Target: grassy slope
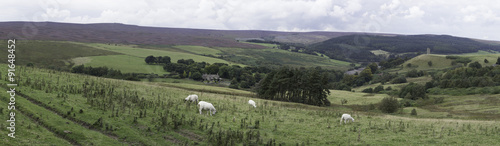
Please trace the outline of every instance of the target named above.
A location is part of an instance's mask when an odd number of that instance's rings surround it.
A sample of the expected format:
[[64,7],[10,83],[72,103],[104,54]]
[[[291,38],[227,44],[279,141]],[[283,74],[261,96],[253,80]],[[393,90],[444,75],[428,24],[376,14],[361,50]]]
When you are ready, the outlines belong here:
[[246,42],[241,42],[244,43],[252,44],[264,46],[268,48],[277,48],[277,45],[273,44],[265,43],[260,43]]
[[278,63],[283,65],[296,66],[305,66],[309,67],[320,66],[324,68],[334,69],[341,70],[346,70],[350,67],[348,62],[341,61],[330,59],[323,57],[305,54],[301,53],[297,53],[284,50],[276,49],[251,49],[229,48],[218,48],[226,55],[230,57],[224,57],[224,59],[229,60],[234,62],[238,62],[245,63],[251,65],[256,65],[260,62],[265,63]]
[[[146,73],[165,74],[169,72],[164,71],[162,66],[156,65],[148,65],[144,62],[144,58],[150,55],[157,56],[167,56],[171,57],[171,61],[175,62],[180,59],[192,59],[198,62],[204,61],[210,63],[222,63],[235,64],[230,62],[223,60],[215,58],[207,57],[180,51],[165,50],[151,49],[138,48],[135,46],[118,45],[118,46],[102,44],[90,44],[76,43],[78,44],[87,45],[96,48],[104,50],[109,51],[120,53],[125,55],[99,56],[89,57],[84,59],[80,58],[74,59],[75,62],[82,62],[81,60],[87,60],[82,63],[86,65],[95,66],[105,66],[116,69],[120,70],[124,73],[134,72],[137,73]],[[199,49],[203,49],[202,48],[191,46],[182,46],[178,48],[188,49],[193,48]]]
[[385,97],[389,97],[388,95],[384,94],[373,94],[358,92],[354,92],[339,90],[330,90],[331,93],[328,97],[328,99],[331,103],[341,105],[341,99],[345,99],[349,101],[344,105],[362,105],[375,104],[379,102]]
[[172,47],[176,48],[193,53],[193,54],[204,55],[213,55],[215,56],[221,54],[219,53],[223,53],[220,50],[214,49],[208,47],[198,46],[174,46]]
[[[15,117],[17,122],[16,124],[15,139],[8,137],[7,138],[8,132],[7,130],[0,130],[0,135],[2,135],[2,140],[0,142],[3,145],[22,145],[20,144],[29,145],[36,145],[47,144],[54,143],[52,144],[70,145],[71,143],[59,137],[45,128],[39,125],[25,115],[17,111]],[[7,94],[0,94],[0,98],[3,98],[0,101],[0,105],[8,105],[8,102],[2,100],[8,100]],[[6,108],[1,108],[4,110],[0,114],[0,116],[5,117],[4,119],[7,119],[9,112]],[[8,123],[4,121],[0,125],[1,127],[6,129]]]
[[[454,61],[450,59],[446,59],[446,55],[427,54],[423,54],[423,55],[418,56],[409,60],[404,63],[403,64],[404,69],[392,69],[391,71],[407,72],[408,71],[412,69],[423,70],[431,71],[434,70],[441,70],[443,69],[452,67],[451,62]],[[500,54],[496,54],[483,51],[480,51],[476,53],[458,54],[456,54],[456,56],[460,56],[468,58],[472,60],[471,62],[475,62],[476,61],[480,63],[484,66],[494,65],[498,57],[500,57]],[[410,68],[406,66],[410,63],[413,65],[417,65],[419,67],[412,67]],[[429,66],[427,62],[432,61],[432,66]],[[487,59],[490,63],[485,63],[483,59]]]
[[109,68],[117,69],[121,71],[123,73],[153,73],[161,75],[168,73],[163,68],[163,66],[159,65],[149,65],[144,62],[144,58],[126,55],[111,55],[107,56],[100,56],[88,57],[90,61],[84,64],[87,66],[95,66],[93,67],[102,66],[106,66]]
[[[96,56],[114,55],[121,54],[115,52],[92,48],[84,45],[61,41],[48,41],[26,40],[28,41],[20,40],[16,40],[16,65],[25,65],[28,63],[34,63],[35,66],[42,66],[46,67],[50,66],[57,67],[64,67],[69,65],[70,59],[77,57]],[[8,51],[0,51],[0,56],[7,56]],[[1,40],[2,46],[7,46],[7,40]]]
[[[102,117],[104,122],[116,128],[112,133],[117,135],[119,140],[109,140],[110,143],[126,141],[130,144],[163,145],[175,143],[179,145],[187,141],[192,146],[195,142],[204,145],[209,135],[206,129],[200,130],[200,126],[210,127],[214,123],[213,132],[231,129],[245,132],[253,131],[246,126],[252,126],[256,120],[260,120],[260,128],[252,130],[259,131],[263,144],[271,138],[276,139],[276,143],[284,143],[291,145],[302,143],[313,145],[364,145],[368,144],[373,145],[454,145],[458,144],[467,145],[491,145],[500,144],[500,129],[495,129],[500,123],[496,121],[487,121],[435,119],[419,119],[359,112],[354,112],[344,107],[318,107],[301,104],[254,99],[257,103],[258,108],[252,108],[246,103],[250,97],[222,94],[216,94],[152,85],[147,83],[98,78],[89,76],[55,72],[37,69],[33,70],[27,68],[18,70],[19,77],[26,81],[31,78],[32,84],[43,83],[42,90],[34,89],[39,87],[23,84],[23,93],[62,112],[70,111],[72,107],[76,109],[83,109],[83,114],[76,113],[75,118],[93,124],[98,118]],[[96,106],[92,107],[81,94],[74,94],[68,93],[68,98],[55,98],[60,92],[69,91],[61,88],[81,87],[84,82],[97,85],[106,91],[112,86],[117,99],[123,96],[122,92],[128,91],[135,92],[142,98],[155,104],[162,101],[167,104],[173,104],[164,108],[160,106],[147,106],[148,117],[144,118],[139,118],[136,124],[132,123],[134,117],[138,117],[138,105],[119,112],[119,117],[111,117],[111,109],[104,111]],[[157,131],[155,127],[158,123],[153,121],[160,116],[153,111],[160,112],[168,111],[172,114],[183,115],[187,117],[178,130],[171,129],[171,125],[164,131]],[[193,105],[189,106],[181,101],[185,96],[193,93],[198,94],[202,100],[214,103],[218,113],[214,116],[199,115],[197,110]],[[351,113],[356,120],[354,124],[338,125],[338,116],[343,113]],[[338,93],[360,100],[350,100],[352,104],[359,103],[364,104],[363,98],[369,99],[373,97],[336,91],[332,94]],[[75,129],[73,133],[79,133],[78,124],[69,124],[70,128]],[[49,112],[45,112],[41,109],[35,111],[44,112],[43,116],[54,116]],[[98,143],[107,142],[91,139],[86,142]],[[240,128],[243,119],[246,119],[244,128]],[[1,65],[0,70],[6,70],[6,65]],[[36,105],[30,105],[33,109],[41,108]],[[49,93],[45,93],[48,88],[47,84],[51,86]],[[194,125],[187,124],[193,119]],[[218,87],[206,87],[208,88],[219,89]],[[172,118],[167,118],[171,124]],[[149,128],[154,131],[148,133]],[[1,81],[3,85],[6,81]]]

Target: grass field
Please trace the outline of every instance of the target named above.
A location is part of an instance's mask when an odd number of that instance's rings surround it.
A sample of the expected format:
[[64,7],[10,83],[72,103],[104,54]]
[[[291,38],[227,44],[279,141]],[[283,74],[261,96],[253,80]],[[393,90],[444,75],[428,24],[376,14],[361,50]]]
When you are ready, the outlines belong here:
[[108,56],[100,56],[86,57],[89,61],[84,64],[86,66],[94,66],[92,67],[106,66],[109,68],[117,69],[121,71],[123,73],[152,73],[160,75],[166,74],[169,73],[165,71],[161,65],[149,65],[144,62],[144,58],[126,55],[110,55]]
[[202,56],[188,53],[169,51],[156,50],[150,49],[138,48],[134,46],[120,45],[116,46],[103,44],[86,44],[88,45],[97,48],[109,51],[120,53],[131,56],[139,57],[144,58],[151,55],[156,56],[167,56],[171,57],[171,62],[175,62],[180,59],[192,59],[197,62],[201,62],[204,61],[208,63],[221,63],[234,64],[221,59],[220,59]]
[[[69,63],[72,58],[80,57],[95,56],[117,55],[121,53],[97,49],[79,44],[69,42],[59,41],[55,41],[21,40],[16,40],[16,65],[25,65],[33,62],[34,66],[41,67],[59,68],[66,69],[70,65]],[[8,52],[6,51],[0,51],[0,55],[6,57]],[[1,45],[6,46],[7,41],[3,39]]]
[[265,43],[261,43],[247,42],[241,42],[244,43],[252,44],[264,46],[270,49],[275,48],[279,47],[278,46],[274,44]]
[[[2,139],[0,142],[2,145],[29,144],[38,145],[49,144],[53,144],[70,145],[71,143],[59,137],[44,127],[39,125],[27,116],[24,115],[17,111],[15,117],[16,121],[22,121],[16,123],[15,139],[6,136],[10,133],[10,131],[4,130],[0,130],[0,134],[2,135]],[[8,102],[3,101],[8,99],[6,94],[0,94],[0,99],[1,97],[0,104],[3,105],[8,105]],[[5,121],[10,113],[7,109],[1,108],[3,112],[0,112],[0,116],[4,117]],[[6,129],[8,122],[3,121],[0,126]]]
[[[193,54],[187,52],[179,51],[171,51],[155,49],[150,49],[138,48],[133,45],[119,45],[95,44],[79,43],[73,42],[71,43],[82,45],[86,45],[90,47],[99,49],[105,51],[110,51],[124,55],[93,56],[87,57],[77,57],[72,59],[72,62],[78,65],[83,64],[87,66],[91,66],[98,67],[104,66],[122,71],[122,73],[152,73],[161,75],[169,73],[163,70],[163,66],[157,65],[147,65],[144,60],[147,56],[151,55],[156,56],[167,56],[171,57],[171,62],[176,62],[180,59],[192,59],[198,62],[204,61],[210,63],[226,63],[232,65],[239,65],[243,66],[245,65],[232,63],[221,59],[214,58]],[[176,46],[179,48],[187,50],[196,49],[200,50],[207,49],[211,49],[211,48],[192,46]],[[217,53],[217,50],[214,49],[210,50],[205,50],[205,52],[211,53]]]
[[[396,72],[394,71],[402,72],[406,72],[412,69],[431,71],[441,70],[446,68],[450,68],[453,67],[451,64],[453,60],[449,59],[446,59],[446,55],[427,54],[423,54],[423,55],[418,56],[409,60],[402,64],[403,68],[402,70],[400,69],[392,69],[389,71]],[[465,57],[471,59],[471,63],[476,61],[480,63],[484,66],[490,66],[496,63],[497,58],[500,57],[500,54],[493,53],[482,51],[476,52],[478,53],[458,54],[457,54],[453,56],[458,56]],[[430,61],[432,62],[432,66],[429,66],[428,63]],[[411,63],[413,67],[408,67],[406,66]],[[488,63],[483,62],[486,58],[488,61]],[[419,67],[414,67],[417,66]]]
[[264,63],[271,64],[279,64],[298,67],[301,66],[307,66],[309,67],[320,66],[324,68],[334,69],[341,70],[347,70],[350,66],[351,63],[347,62],[330,59],[323,57],[312,55],[287,51],[278,49],[251,49],[229,48],[218,48],[227,56],[223,59],[229,60],[233,62],[237,62],[252,65],[256,65]]
[[330,90],[331,94],[328,96],[328,100],[332,103],[336,104],[341,105],[341,100],[345,98],[348,102],[343,105],[363,105],[374,104],[378,103],[385,97],[389,97],[389,95],[385,94],[375,94],[358,92],[354,92],[339,90]]
[[[413,117],[407,115],[408,108],[403,110],[403,114],[387,115],[379,113],[352,111],[349,105],[375,103],[385,95],[374,95],[334,90],[328,98],[335,104],[331,107],[320,107],[294,103],[263,100],[241,95],[229,94],[225,92],[236,92],[243,93],[247,91],[229,91],[214,93],[184,89],[161,85],[166,83],[154,83],[126,81],[93,77],[34,68],[21,68],[16,69],[23,94],[17,96],[18,105],[24,107],[24,112],[19,114],[20,120],[27,115],[35,115],[39,117],[31,128],[46,125],[52,131],[35,131],[20,124],[18,131],[49,132],[61,136],[64,141],[50,135],[36,141],[3,139],[0,145],[33,145],[39,143],[61,145],[73,140],[82,145],[101,144],[118,145],[220,145],[225,142],[236,144],[247,144],[256,143],[262,145],[273,139],[276,144],[297,145],[450,145],[500,145],[499,121],[466,120],[456,119],[441,119],[444,113],[435,112],[429,108],[418,109],[421,116]],[[213,103],[217,109],[215,116],[200,115],[195,106],[182,102],[188,94],[198,94],[201,100]],[[350,113],[356,120],[353,124],[339,125],[339,116],[343,113]],[[218,87],[192,85],[186,84],[187,88],[213,90],[226,90]],[[348,98],[347,106],[338,106],[338,98]],[[250,107],[247,103],[249,99],[256,101],[257,108]],[[446,97],[444,105],[455,103],[450,101],[452,97]],[[0,70],[6,70],[6,65],[1,65]],[[5,103],[5,94],[3,94],[1,103]],[[31,123],[26,119],[19,123]],[[487,108],[495,106],[488,103]],[[475,107],[463,107],[471,110]],[[485,98],[486,102],[494,99]],[[72,133],[64,133],[67,129]],[[217,141],[218,137],[226,137]],[[482,101],[475,104],[483,105]],[[2,79],[1,84],[7,83]],[[476,109],[479,113],[484,111]]]
[[371,52],[376,55],[378,55],[376,56],[382,55],[386,57],[388,57],[390,54],[391,53],[383,50],[371,50],[373,51],[369,51]]
[[199,46],[174,46],[172,47],[176,48],[190,52],[194,54],[203,55],[211,55],[216,56],[222,53],[220,50],[215,49],[207,47]]

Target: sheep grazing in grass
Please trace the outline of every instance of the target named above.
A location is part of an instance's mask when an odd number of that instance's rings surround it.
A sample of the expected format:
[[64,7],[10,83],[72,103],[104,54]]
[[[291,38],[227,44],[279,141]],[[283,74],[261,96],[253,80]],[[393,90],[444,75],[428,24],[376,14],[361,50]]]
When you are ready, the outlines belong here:
[[350,117],[352,116],[348,114],[343,114],[340,120],[340,124],[341,124],[343,119],[344,121],[345,125],[348,120],[349,120],[353,122],[354,122],[354,118]]
[[193,95],[189,95],[189,96],[185,98],[185,101],[187,101],[196,102],[194,103],[198,102],[198,96],[195,94],[191,94]]
[[200,101],[198,104],[200,114],[202,114],[202,110],[206,110],[210,113],[211,117],[213,113],[214,115],[216,112],[216,110],[214,106],[210,103],[204,101]]
[[249,100],[248,103],[249,104],[253,106],[255,108],[256,108],[256,104],[253,100]]

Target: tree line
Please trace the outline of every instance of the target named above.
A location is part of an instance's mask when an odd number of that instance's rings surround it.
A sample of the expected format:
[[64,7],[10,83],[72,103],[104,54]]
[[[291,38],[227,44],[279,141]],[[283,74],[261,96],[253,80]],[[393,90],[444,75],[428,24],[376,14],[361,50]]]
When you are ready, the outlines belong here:
[[[170,61],[170,57],[166,56],[162,56],[163,59],[168,58],[168,61],[164,62],[161,61],[156,64],[163,65],[163,69],[168,72],[170,72],[170,77],[175,78],[187,78],[199,81],[203,80],[202,75],[205,74],[218,74],[220,78],[229,79],[231,82],[230,88],[250,88],[253,86],[265,76],[265,74],[271,71],[271,69],[267,67],[261,66],[250,66],[242,67],[238,65],[229,65],[225,63],[215,63],[211,64],[206,62],[197,62],[192,59],[180,59],[175,63]],[[150,59],[150,62],[155,58],[160,61],[159,57],[149,56],[145,58],[146,64]],[[152,64],[157,62],[153,62]]]
[[106,67],[93,67],[89,66],[85,67],[84,65],[80,65],[73,67],[71,70],[72,73],[76,73],[92,75],[93,76],[111,78],[118,79],[122,79],[135,81],[139,81],[138,74],[136,73],[121,73],[121,71]]
[[490,66],[482,67],[481,63],[476,62],[470,63],[468,67],[462,67],[453,69],[441,74],[437,74],[433,75],[433,80],[425,84],[427,88],[437,87],[444,88],[459,88],[480,87],[495,86],[500,85],[500,67],[496,67]]
[[282,67],[281,69],[275,70],[267,74],[265,78],[260,81],[256,91],[259,98],[274,100],[294,102],[307,104],[321,106],[329,106],[330,103],[327,97],[330,93],[328,84],[330,79],[328,73],[321,69],[320,67],[307,69],[303,68],[296,68]]

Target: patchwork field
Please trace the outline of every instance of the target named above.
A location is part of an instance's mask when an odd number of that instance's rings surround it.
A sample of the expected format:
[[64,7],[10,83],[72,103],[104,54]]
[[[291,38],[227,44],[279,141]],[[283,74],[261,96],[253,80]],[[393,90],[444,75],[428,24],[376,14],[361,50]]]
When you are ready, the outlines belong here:
[[276,65],[301,66],[308,66],[312,67],[315,66],[319,66],[324,68],[340,70],[347,70],[350,66],[351,63],[337,60],[329,59],[325,57],[318,56],[300,53],[297,53],[284,50],[276,49],[251,49],[229,48],[217,48],[222,51],[225,59],[234,62],[242,63],[252,65],[267,64],[272,65]]

